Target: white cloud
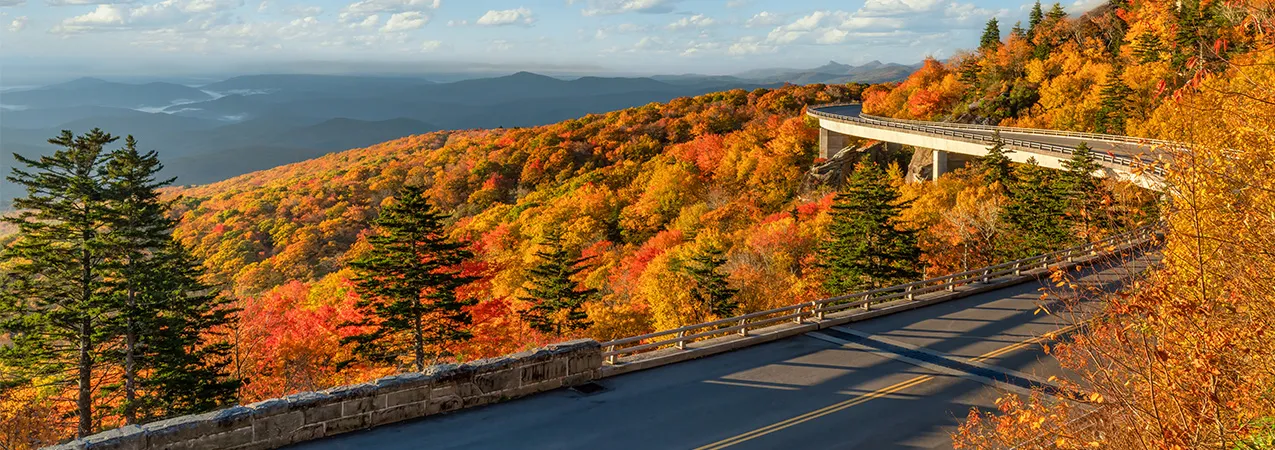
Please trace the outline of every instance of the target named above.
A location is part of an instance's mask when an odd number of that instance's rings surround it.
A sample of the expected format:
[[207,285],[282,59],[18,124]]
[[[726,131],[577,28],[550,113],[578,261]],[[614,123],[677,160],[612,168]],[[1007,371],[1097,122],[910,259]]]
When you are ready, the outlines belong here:
[[[628,13],[640,13],[659,14],[668,13],[674,10],[672,5],[679,0],[588,0],[586,7],[581,10],[583,15],[588,16],[606,15]],[[569,4],[575,4],[572,0]]]
[[344,10],[345,12],[362,15],[383,12],[402,12],[411,10],[436,9],[440,8],[441,0],[361,0],[350,4]]
[[514,47],[510,41],[502,39],[494,40],[489,42],[489,47],[488,47],[490,51],[507,51],[512,49]]
[[650,31],[650,27],[648,26],[629,23],[625,23],[619,25],[615,27],[615,31],[622,33],[637,33]]
[[501,10],[489,10],[475,22],[477,25],[488,26],[523,25],[531,25],[535,20],[530,9],[524,8]]
[[[69,6],[88,5],[111,4],[123,4],[134,3],[134,0],[46,0],[46,4],[53,6]],[[4,4],[1,1],[0,4]]]
[[766,11],[762,11],[751,18],[746,22],[745,26],[750,28],[774,26],[782,22],[783,18],[776,14]]
[[421,49],[422,52],[432,52],[436,51],[441,48],[443,42],[436,40],[430,40],[422,42]]
[[689,17],[684,17],[681,19],[668,25],[666,28],[670,30],[681,30],[691,28],[705,28],[716,24],[716,20],[701,14],[697,14]]
[[408,12],[394,13],[387,21],[384,27],[380,28],[382,32],[400,32],[413,30],[422,28],[430,19],[430,17],[420,12],[414,11]]
[[390,13],[419,12],[423,13],[427,10],[433,10],[439,8],[442,0],[361,0],[354,2],[343,8],[338,15],[339,21],[343,23],[361,22],[371,15],[379,13]]
[[21,6],[25,5],[26,1],[24,0],[0,0],[0,7],[14,7]]
[[306,6],[294,5],[283,9],[286,14],[287,14],[299,17],[312,17],[320,15],[323,13],[323,8],[318,6]]
[[727,54],[734,56],[773,53],[777,51],[778,47],[767,44],[757,37],[747,36],[731,44],[727,50]]
[[362,21],[348,25],[352,28],[370,29],[375,28],[380,24],[380,15],[373,14],[364,18]]
[[28,16],[18,16],[11,22],[8,28],[9,32],[19,32],[25,29],[28,21]]
[[715,52],[721,48],[721,44],[714,42],[691,42],[685,49],[681,51],[680,56],[687,57],[691,57],[699,55],[703,53],[710,53]]
[[125,26],[125,19],[127,12],[117,5],[98,5],[96,9],[86,14],[65,19],[51,30],[56,33],[74,33],[102,29],[121,28]]
[[[1007,14],[1006,10],[993,11],[981,8],[969,3],[959,3],[955,0],[866,0],[864,6],[856,11],[816,11],[774,28],[766,35],[765,44],[770,45],[813,44],[818,45],[832,45],[850,42],[866,45],[870,42],[879,42],[887,37],[900,40],[892,44],[905,44],[904,39],[912,39],[912,43],[921,38],[948,34],[952,31],[972,27],[979,27],[990,16]],[[743,44],[736,50],[740,55],[748,51],[751,45]]]

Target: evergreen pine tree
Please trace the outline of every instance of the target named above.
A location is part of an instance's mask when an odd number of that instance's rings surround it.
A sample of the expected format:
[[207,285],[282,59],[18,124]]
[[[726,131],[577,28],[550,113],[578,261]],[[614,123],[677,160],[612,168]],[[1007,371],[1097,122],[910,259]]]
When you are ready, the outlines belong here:
[[1028,35],[1033,36],[1037,29],[1037,27],[1043,20],[1044,16],[1041,4],[1039,0],[1036,0],[1029,14],[1029,20]]
[[917,268],[920,254],[915,231],[902,228],[898,216],[907,203],[900,202],[900,195],[883,170],[873,163],[861,163],[848,179],[844,190],[837,194],[831,213],[833,222],[830,228],[830,238],[819,249],[820,266],[824,271],[824,289],[828,294],[837,295],[913,281],[921,275]]
[[362,298],[355,304],[366,318],[344,325],[359,328],[359,333],[343,339],[342,343],[353,343],[355,353],[372,361],[398,364],[405,355],[410,355],[411,366],[417,371],[424,371],[427,355],[434,359],[451,356],[447,346],[472,338],[469,328],[472,318],[466,307],[475,304],[474,300],[457,298],[456,290],[478,278],[462,274],[458,266],[473,255],[463,244],[451,241],[445,233],[443,221],[448,217],[438,212],[428,201],[424,189],[418,186],[407,186],[400,191],[394,203],[384,208],[374,222],[377,231],[367,239],[372,248],[367,255],[349,263],[356,273],[355,288]]
[[1117,67],[1109,73],[1100,92],[1101,99],[1096,121],[1097,131],[1103,133],[1123,135],[1125,132],[1129,100],[1133,92],[1121,79],[1122,69]]
[[541,249],[535,254],[539,261],[530,271],[528,277],[531,285],[522,299],[532,303],[532,307],[520,314],[535,330],[560,336],[568,332],[585,329],[591,324],[584,309],[584,303],[596,294],[596,289],[578,289],[577,284],[572,278],[584,270],[583,264],[592,258],[573,258],[562,243],[560,232],[556,229],[548,232],[543,240]]
[[13,168],[7,181],[26,187],[27,196],[13,200],[13,207],[20,212],[3,220],[16,226],[18,235],[16,241],[3,251],[0,264],[9,270],[7,287],[0,292],[0,333],[11,337],[12,344],[0,347],[0,365],[7,369],[2,375],[7,383],[28,382],[33,379],[64,386],[75,386],[76,398],[77,435],[82,437],[95,432],[93,402],[104,346],[111,338],[103,321],[111,314],[111,304],[100,266],[112,250],[104,235],[112,213],[108,203],[105,146],[118,138],[95,129],[78,137],[67,131],[48,142],[61,147],[53,155],[32,159],[14,155],[25,168]]
[[1014,241],[999,248],[1006,249],[1005,259],[1014,259],[1057,250],[1072,242],[1072,234],[1069,228],[1066,214],[1068,209],[1069,189],[1060,179],[1059,172],[1042,167],[1032,157],[1026,164],[1018,166],[1015,177],[1008,190],[1008,200],[1003,213],[1007,233],[1005,235]]
[[153,324],[159,302],[140,303],[149,293],[146,284],[157,272],[151,267],[150,254],[164,245],[169,239],[168,231],[174,226],[174,221],[164,216],[165,205],[159,201],[157,189],[172,182],[155,180],[154,175],[162,167],[153,151],[144,155],[138,152],[134,138],[128,135],[124,149],[114,152],[107,166],[109,180],[109,193],[113,211],[110,221],[111,231],[107,236],[113,248],[110,264],[114,310],[118,311],[116,318],[124,341],[120,351],[123,362],[123,395],[122,414],[127,424],[137,423],[138,367],[146,364],[140,341]]
[[977,166],[982,172],[988,181],[994,182],[998,182],[1002,188],[1008,188],[1013,181],[1013,171],[1011,167],[1011,161],[1006,155],[1014,151],[1006,148],[998,132],[994,132],[994,145],[989,148],[987,154],[977,158]]
[[1152,32],[1144,32],[1136,38],[1132,47],[1132,54],[1136,57],[1138,62],[1142,64],[1157,62],[1163,59],[1164,45],[1159,36]]
[[[228,343],[215,341],[211,334],[232,324],[235,318],[228,299],[212,294],[212,289],[198,281],[203,275],[202,264],[171,238],[176,222],[166,216],[172,204],[160,200],[158,189],[171,184],[172,179],[159,180],[155,177],[162,168],[156,152],[139,153],[134,138],[129,136],[124,147],[113,153],[107,167],[112,214],[108,239],[112,247],[111,258],[104,266],[111,282],[115,325],[123,339],[119,357],[123,365],[123,415],[127,423],[214,408],[231,402],[239,384],[227,376]],[[139,398],[139,391],[146,392],[146,398]]]
[[702,311],[719,318],[731,317],[738,307],[738,302],[735,297],[739,290],[730,287],[726,275],[717,271],[727,262],[724,250],[713,245],[709,245],[698,250],[679,268],[696,282],[691,289],[690,296],[696,303],[696,322],[705,322],[709,318],[705,316],[699,316]]
[[1011,36],[1017,38],[1022,39],[1027,37],[1027,31],[1023,29],[1021,25],[1021,21],[1016,22],[1011,30]]
[[156,250],[148,267],[153,273],[146,279],[147,295],[143,302],[159,305],[145,337],[147,375],[140,380],[139,386],[148,393],[139,417],[142,421],[212,410],[234,402],[241,382],[231,376],[233,345],[225,335],[236,323],[239,310],[231,304],[232,299],[220,295],[212,288],[199,281],[203,274],[203,264],[178,242],[170,239],[165,246]]
[[1107,223],[1104,217],[1103,208],[1104,199],[1107,195],[1105,186],[1093,175],[1103,168],[1094,157],[1087,144],[1081,143],[1076,148],[1071,159],[1062,162],[1066,170],[1063,184],[1068,188],[1069,204],[1067,216],[1072,222],[1076,232],[1083,238],[1090,238],[1095,227],[1104,227]]
[[995,50],[1001,43],[1001,38],[998,20],[993,16],[987,23],[980,41],[980,49],[987,50]]
[[1059,2],[1055,2],[1046,16],[1050,23],[1055,23],[1067,17],[1067,13]]

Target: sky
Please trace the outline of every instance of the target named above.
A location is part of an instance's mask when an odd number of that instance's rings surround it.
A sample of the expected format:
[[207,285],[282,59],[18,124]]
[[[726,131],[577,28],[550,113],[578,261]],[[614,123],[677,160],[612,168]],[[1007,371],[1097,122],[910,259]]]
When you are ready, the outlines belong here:
[[[453,70],[527,70],[551,73],[675,74],[729,74],[756,68],[819,66],[831,60],[854,65],[870,61],[915,63],[927,56],[944,57],[975,45],[987,20],[997,16],[1005,33],[1028,13],[1024,0],[161,0],[0,0],[0,85],[42,77],[131,75],[292,72],[377,73]],[[1095,0],[1063,3],[1073,14],[1085,11]]]

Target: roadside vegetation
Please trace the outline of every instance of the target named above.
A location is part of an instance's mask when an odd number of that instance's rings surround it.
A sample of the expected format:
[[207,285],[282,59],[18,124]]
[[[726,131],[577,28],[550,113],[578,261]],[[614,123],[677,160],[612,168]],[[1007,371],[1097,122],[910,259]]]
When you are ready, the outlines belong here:
[[[1075,19],[1034,8],[1030,24],[1016,26],[1006,39],[984,39],[980,48],[943,63],[932,61],[899,86],[872,87],[864,93],[867,110],[883,115],[1134,135],[1186,143],[1185,148],[1160,147],[1167,175],[1160,215],[1166,225],[1162,266],[1122,294],[1105,296],[1108,305],[1082,332],[1046,349],[1077,376],[1056,381],[1084,393],[1079,402],[1060,402],[1048,396],[1001,398],[998,411],[973,411],[954,437],[959,448],[1074,448],[1245,449],[1270,448],[1275,407],[1275,349],[1271,336],[1273,259],[1271,159],[1275,150],[1275,42],[1271,34],[1275,13],[1268,1],[1114,1]],[[1101,197],[1081,200],[1081,208],[1104,204]],[[1073,192],[1091,191],[1072,177]],[[1087,223],[1101,223],[1102,217],[1084,213]],[[1063,287],[1076,288],[1060,276]]]

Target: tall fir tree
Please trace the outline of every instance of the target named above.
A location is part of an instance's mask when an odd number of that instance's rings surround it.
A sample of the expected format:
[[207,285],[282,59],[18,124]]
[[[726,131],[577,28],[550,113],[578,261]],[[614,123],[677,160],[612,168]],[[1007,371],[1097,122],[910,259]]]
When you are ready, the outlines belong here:
[[1005,259],[1014,259],[1058,250],[1072,242],[1073,237],[1066,214],[1069,206],[1069,189],[1061,179],[1061,173],[1041,166],[1032,157],[1027,163],[1017,167],[1015,177],[1008,190],[1008,200],[1003,213],[1006,229],[1004,235],[1012,242],[998,246],[1006,252]]
[[372,248],[367,255],[349,263],[356,273],[355,286],[361,298],[355,305],[366,316],[362,320],[344,324],[357,329],[357,333],[343,339],[342,343],[353,343],[356,354],[375,362],[399,364],[406,355],[415,371],[424,371],[427,361],[452,356],[448,346],[470,339],[472,318],[466,307],[476,304],[475,300],[458,298],[457,289],[479,278],[463,274],[459,266],[473,256],[464,244],[453,241],[446,236],[443,221],[449,217],[439,212],[429,203],[424,188],[408,185],[399,192],[394,202],[382,210],[380,216],[373,221],[376,231],[367,239]]
[[872,163],[860,163],[848,179],[844,190],[837,194],[831,212],[830,238],[819,249],[819,265],[824,272],[824,290],[832,296],[913,281],[921,275],[918,269],[920,253],[915,230],[905,229],[898,217],[906,203],[900,201],[900,193],[880,167]]
[[1064,185],[1068,187],[1069,204],[1067,216],[1072,222],[1075,233],[1081,238],[1090,239],[1109,223],[1104,205],[1108,196],[1106,186],[1093,175],[1103,168],[1094,157],[1091,150],[1087,144],[1081,143],[1076,148],[1071,159],[1064,161]]
[[691,288],[690,296],[696,304],[696,323],[708,321],[710,315],[719,318],[729,317],[735,314],[738,307],[736,296],[738,289],[731,288],[726,275],[718,271],[726,264],[725,251],[715,245],[708,245],[699,249],[690,256],[689,260],[682,263],[680,270],[694,280],[694,284]]
[[112,285],[115,315],[112,321],[123,341],[118,351],[123,365],[123,403],[120,411],[128,423],[211,409],[233,401],[239,383],[227,375],[229,344],[216,338],[218,333],[234,324],[236,310],[229,305],[229,299],[216,295],[212,288],[198,281],[204,275],[201,263],[171,237],[176,221],[167,217],[172,203],[160,200],[159,189],[172,183],[173,179],[156,178],[163,167],[156,152],[139,152],[134,138],[129,135],[123,148],[114,152],[107,166],[109,195],[112,213],[108,240],[113,248],[110,260],[103,266]]
[[986,25],[980,41],[980,49],[985,50],[995,50],[1001,45],[1001,37],[998,20],[994,17],[988,21]]
[[137,424],[139,366],[145,366],[145,344],[139,342],[154,323],[159,302],[142,302],[149,295],[147,283],[157,272],[151,265],[150,255],[168,241],[174,221],[164,216],[165,206],[159,200],[157,189],[172,181],[156,181],[154,176],[162,166],[154,152],[143,155],[137,151],[136,142],[132,136],[127,136],[124,149],[113,153],[107,165],[108,190],[113,212],[109,221],[111,230],[107,237],[113,248],[111,261],[107,264],[111,272],[113,307],[118,313],[115,317],[124,341],[119,351],[123,364],[123,403],[120,410],[126,424]]
[[4,250],[0,265],[9,270],[7,287],[0,292],[0,333],[11,337],[12,344],[0,347],[0,365],[5,367],[6,383],[21,383],[36,379],[62,386],[74,386],[77,435],[82,437],[95,432],[94,398],[106,343],[111,339],[105,321],[112,314],[109,287],[100,268],[113,249],[105,235],[112,215],[107,188],[107,156],[104,147],[118,138],[97,129],[79,136],[66,131],[48,142],[61,148],[52,155],[33,159],[13,155],[24,168],[14,167],[6,180],[26,188],[26,196],[13,200],[13,206],[19,213],[2,219],[16,226],[18,238]]
[[1101,133],[1123,135],[1126,131],[1126,124],[1129,107],[1129,97],[1133,95],[1132,89],[1122,81],[1123,70],[1117,66],[1108,75],[1100,92],[1101,99],[1096,121],[1097,131]]
[[1020,39],[1025,39],[1027,36],[1027,32],[1021,25],[1021,21],[1017,21],[1019,22],[1015,22],[1014,26],[1012,27],[1010,35],[1015,38]]
[[1033,36],[1037,30],[1037,26],[1043,21],[1044,15],[1040,1],[1036,0],[1029,14],[1029,26],[1027,32],[1029,36]]
[[1056,23],[1066,18],[1067,14],[1065,10],[1059,2],[1055,2],[1052,6],[1049,12],[1047,13],[1046,18],[1049,19],[1050,23]]
[[1132,53],[1140,64],[1146,64],[1161,61],[1165,51],[1165,47],[1160,37],[1154,32],[1148,31],[1138,35],[1133,44],[1132,49]]
[[592,258],[576,258],[563,246],[560,230],[554,229],[547,232],[536,255],[538,263],[530,269],[528,276],[530,285],[526,290],[528,294],[521,299],[530,302],[533,306],[520,313],[533,329],[558,336],[575,331],[584,329],[591,325],[584,307],[585,302],[595,296],[598,291],[589,288],[579,289],[573,278],[586,268],[584,264]]
[[1013,151],[1007,148],[1001,138],[999,132],[995,132],[993,146],[988,149],[987,153],[976,160],[976,166],[983,174],[986,180],[999,183],[1002,189],[1008,189],[1012,182],[1014,174],[1011,166],[1011,162],[1007,155]]
[[200,281],[204,272],[203,263],[177,241],[171,239],[165,246],[156,250],[149,268],[153,274],[147,281],[149,302],[159,306],[144,341],[147,346],[147,375],[141,379],[140,387],[150,394],[142,405],[142,421],[207,411],[235,402],[241,381],[231,376],[233,345],[228,338],[229,331],[237,322],[239,309],[233,306],[232,299],[219,294],[216,290]]

